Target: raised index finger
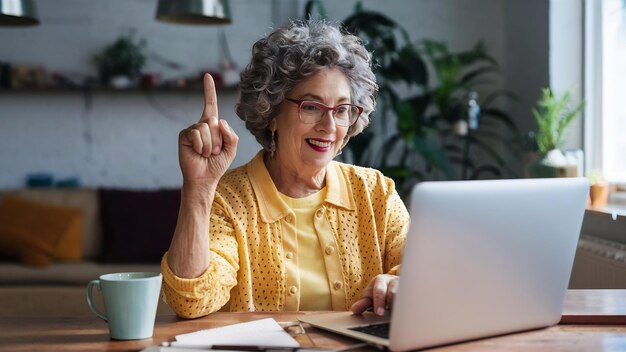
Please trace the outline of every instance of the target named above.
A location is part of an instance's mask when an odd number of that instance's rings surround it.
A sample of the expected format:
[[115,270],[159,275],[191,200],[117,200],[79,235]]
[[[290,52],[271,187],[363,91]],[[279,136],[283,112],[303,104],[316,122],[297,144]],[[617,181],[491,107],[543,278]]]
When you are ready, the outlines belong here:
[[214,81],[211,75],[206,72],[203,77],[204,95],[204,107],[200,122],[209,122],[212,118],[216,125],[218,114],[218,107],[217,102],[216,91]]

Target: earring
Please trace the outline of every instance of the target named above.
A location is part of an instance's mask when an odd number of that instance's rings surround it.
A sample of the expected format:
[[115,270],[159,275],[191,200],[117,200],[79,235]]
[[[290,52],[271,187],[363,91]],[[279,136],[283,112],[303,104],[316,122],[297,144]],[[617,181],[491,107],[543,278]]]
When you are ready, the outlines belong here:
[[273,158],[276,150],[275,135],[275,131],[271,131],[271,140],[269,148],[270,157]]

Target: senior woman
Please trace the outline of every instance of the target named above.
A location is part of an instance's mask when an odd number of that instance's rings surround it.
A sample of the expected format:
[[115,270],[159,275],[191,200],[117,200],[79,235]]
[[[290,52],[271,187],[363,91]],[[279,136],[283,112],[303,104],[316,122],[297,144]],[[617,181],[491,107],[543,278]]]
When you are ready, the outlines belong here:
[[205,106],[199,122],[182,131],[179,136],[179,159],[183,180],[178,221],[171,244],[161,263],[164,280],[163,290],[165,300],[179,316],[187,318],[199,317],[220,310],[240,311],[293,310],[351,310],[358,315],[370,307],[381,316],[393,298],[409,220],[408,212],[394,188],[394,183],[375,170],[332,161],[349,139],[360,132],[369,124],[369,114],[374,108],[378,88],[371,67],[370,56],[357,36],[342,33],[336,26],[323,22],[300,22],[276,30],[254,44],[250,63],[241,74],[240,97],[236,112],[263,148],[249,163],[226,173],[236,154],[238,137],[225,120],[219,120],[214,84],[210,74],[204,77]]

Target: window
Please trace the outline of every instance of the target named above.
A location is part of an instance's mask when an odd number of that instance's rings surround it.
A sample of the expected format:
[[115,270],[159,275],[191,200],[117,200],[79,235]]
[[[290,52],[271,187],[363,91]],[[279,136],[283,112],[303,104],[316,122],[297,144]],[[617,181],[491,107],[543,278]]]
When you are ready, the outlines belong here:
[[585,114],[585,150],[587,157],[587,169],[600,169],[607,180],[615,183],[626,184],[626,0],[601,0],[597,1],[586,1],[585,10],[585,98],[587,103]]

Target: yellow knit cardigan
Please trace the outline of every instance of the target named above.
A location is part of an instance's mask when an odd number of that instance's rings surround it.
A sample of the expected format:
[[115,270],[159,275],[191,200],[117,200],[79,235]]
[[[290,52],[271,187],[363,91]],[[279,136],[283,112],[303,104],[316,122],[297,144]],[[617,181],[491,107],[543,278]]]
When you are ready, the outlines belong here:
[[[166,252],[161,263],[164,299],[179,316],[187,318],[200,317],[219,310],[252,311],[298,310],[299,293],[290,285],[299,281],[287,274],[285,259],[287,242],[297,236],[293,231],[294,226],[285,226],[295,220],[293,211],[281,200],[263,161],[263,150],[247,164],[226,173],[221,179],[212,205],[210,223],[210,265],[198,278],[188,279],[177,277],[169,268]],[[409,223],[409,215],[395,188],[392,180],[383,176],[379,171],[332,161],[326,168],[327,196],[316,214],[321,223],[320,243],[323,249],[330,290],[333,310],[347,310],[360,296],[363,290],[375,275],[384,273],[397,274]]]

